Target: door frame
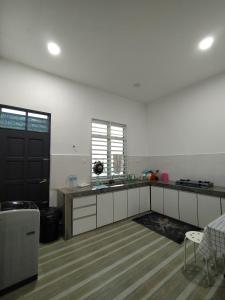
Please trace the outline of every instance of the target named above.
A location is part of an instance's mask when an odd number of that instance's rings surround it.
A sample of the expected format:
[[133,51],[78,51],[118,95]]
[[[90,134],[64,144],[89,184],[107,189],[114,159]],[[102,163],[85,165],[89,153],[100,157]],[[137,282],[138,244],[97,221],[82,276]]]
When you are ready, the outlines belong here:
[[[25,112],[26,113],[26,117],[25,130],[19,130],[17,131],[24,132],[22,131],[28,132],[27,127],[28,115],[29,111],[31,113],[35,113],[40,114],[47,115],[49,120],[49,129],[48,133],[49,137],[49,176],[48,193],[48,199],[49,197],[48,203],[50,199],[50,187],[51,169],[51,113],[36,110],[20,107],[15,106],[7,105],[0,103],[0,112],[2,108],[3,108],[15,110],[20,110]],[[18,129],[6,128],[1,128],[0,126],[0,130],[3,129],[12,130],[16,130]]]

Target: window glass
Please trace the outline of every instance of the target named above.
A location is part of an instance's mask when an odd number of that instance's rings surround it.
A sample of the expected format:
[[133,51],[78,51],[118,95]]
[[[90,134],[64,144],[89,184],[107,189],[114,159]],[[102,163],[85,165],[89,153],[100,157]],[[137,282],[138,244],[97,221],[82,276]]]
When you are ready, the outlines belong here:
[[23,111],[11,109],[3,108],[0,111],[0,127],[3,128],[14,129],[21,130],[25,130],[26,126],[26,113]]
[[28,117],[27,130],[31,131],[44,132],[48,132],[49,130],[49,120],[47,115],[41,114],[32,113],[28,113]]

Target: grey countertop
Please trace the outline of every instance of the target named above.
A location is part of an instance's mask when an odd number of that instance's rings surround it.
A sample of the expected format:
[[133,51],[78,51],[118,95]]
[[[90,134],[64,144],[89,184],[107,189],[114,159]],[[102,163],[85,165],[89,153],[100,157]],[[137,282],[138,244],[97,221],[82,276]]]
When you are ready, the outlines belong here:
[[71,195],[74,197],[79,197],[98,194],[127,189],[145,186],[155,186],[184,191],[213,196],[224,198],[225,198],[225,187],[216,186],[208,188],[192,187],[185,186],[181,185],[177,185],[174,181],[170,181],[166,183],[164,182],[158,181],[154,181],[140,180],[142,181],[137,181],[121,183],[117,183],[110,185],[109,184],[106,188],[98,189],[94,186],[88,186],[81,188],[80,187],[76,188],[64,188],[58,189],[59,192],[65,195]]
[[151,180],[150,185],[152,186],[156,186],[168,188],[178,190],[190,192],[207,195],[212,196],[220,197],[222,198],[224,197],[225,199],[225,187],[216,186],[208,188],[200,187],[192,187],[181,185],[176,184],[175,182],[171,181],[167,183],[159,181],[157,182],[152,182]]
[[74,188],[64,188],[58,189],[58,191],[64,194],[73,194],[74,197],[79,197],[84,196],[110,192],[139,187],[144,186],[149,186],[149,181],[145,180],[147,181],[141,180],[143,181],[137,181],[122,183],[118,183],[120,182],[110,185],[109,185],[105,188],[99,189],[92,185],[81,188],[82,187]]

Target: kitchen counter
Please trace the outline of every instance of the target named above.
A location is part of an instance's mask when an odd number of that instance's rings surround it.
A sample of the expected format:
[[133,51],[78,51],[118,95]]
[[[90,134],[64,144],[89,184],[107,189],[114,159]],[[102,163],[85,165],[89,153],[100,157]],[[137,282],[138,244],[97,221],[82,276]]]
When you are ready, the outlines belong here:
[[179,185],[177,184],[173,181],[171,181],[167,183],[159,181],[155,182],[151,181],[149,184],[152,186],[154,186],[165,187],[165,188],[178,190],[190,192],[212,196],[223,198],[225,198],[225,187],[216,186],[208,188],[202,187],[191,187],[183,185]]
[[136,181],[123,183],[116,183],[107,185],[107,187],[99,189],[92,185],[81,188],[82,187],[72,188],[64,188],[58,189],[59,192],[64,194],[67,195],[73,195],[73,197],[80,197],[85,196],[98,194],[102,193],[106,193],[114,191],[127,189],[145,186],[149,186],[150,184],[150,182],[146,180],[137,181],[139,180]]
[[193,193],[206,195],[221,198],[225,198],[225,187],[214,186],[209,188],[191,187],[187,186],[179,185],[172,181],[165,183],[166,182],[156,181],[139,180],[131,182],[117,182],[106,187],[99,189],[92,185],[81,188],[82,187],[72,188],[64,188],[58,189],[58,196],[57,198],[58,206],[61,207],[63,213],[64,233],[64,238],[68,239],[72,237],[72,229],[71,225],[73,220],[72,213],[73,215],[73,199],[77,197],[83,197],[87,196],[96,195],[118,191],[126,190],[134,188],[138,188],[148,186],[153,186],[176,190],[180,191],[184,191]]
[[72,188],[64,188],[58,189],[57,194],[57,206],[61,208],[62,210],[63,215],[64,233],[64,238],[69,240],[72,236],[72,226],[71,228],[72,221],[73,203],[73,199],[77,197],[82,197],[94,195],[98,195],[103,193],[107,193],[115,191],[119,191],[129,189],[147,186],[149,186],[149,181],[145,180],[141,180],[143,181],[123,182],[117,182],[106,187],[101,189],[96,188],[96,187],[91,185],[86,187],[80,188],[82,187]]
[[89,186],[81,188],[64,188],[58,189],[58,193],[59,192],[65,195],[71,195],[74,197],[79,197],[98,194],[111,192],[121,190],[133,188],[145,186],[155,186],[184,191],[218,197],[225,198],[225,187],[216,186],[208,188],[198,187],[192,187],[181,185],[177,185],[174,181],[170,181],[166,183],[161,181],[154,181],[142,180],[138,181],[137,179],[137,181],[122,183],[117,183],[109,185],[105,188],[99,189],[94,186]]

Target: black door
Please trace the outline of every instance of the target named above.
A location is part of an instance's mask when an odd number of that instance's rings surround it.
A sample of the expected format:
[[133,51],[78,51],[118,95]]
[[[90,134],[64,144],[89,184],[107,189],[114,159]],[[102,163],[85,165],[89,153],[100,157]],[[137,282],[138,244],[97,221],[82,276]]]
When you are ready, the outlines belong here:
[[0,173],[0,201],[34,201],[39,207],[48,206],[49,200],[50,153],[50,126],[47,132],[40,132],[25,130],[21,130],[4,128],[0,128],[0,162],[1,166]]

